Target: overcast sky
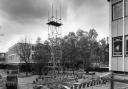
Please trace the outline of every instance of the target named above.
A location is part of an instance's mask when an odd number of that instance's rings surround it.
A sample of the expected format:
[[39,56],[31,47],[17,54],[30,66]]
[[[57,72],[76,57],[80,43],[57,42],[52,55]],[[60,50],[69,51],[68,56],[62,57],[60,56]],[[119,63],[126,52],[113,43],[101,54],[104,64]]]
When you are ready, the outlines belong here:
[[75,32],[79,29],[82,29],[87,31],[92,28],[96,29],[99,35],[99,39],[108,36],[109,28],[109,17],[108,4],[107,0],[0,0],[0,33],[4,34],[4,36],[0,36],[0,51],[6,52],[8,49],[10,47],[17,42],[22,39],[26,36],[31,39],[31,42],[33,42],[38,38],[36,37],[41,37],[43,41],[44,40],[48,38],[47,34],[48,34],[47,30],[48,28],[46,24],[48,15],[48,9],[50,12],[52,3],[54,8],[58,8],[61,2],[62,11],[61,9],[62,15],[62,19],[63,24],[62,29],[62,34],[63,36],[67,34],[72,31]]

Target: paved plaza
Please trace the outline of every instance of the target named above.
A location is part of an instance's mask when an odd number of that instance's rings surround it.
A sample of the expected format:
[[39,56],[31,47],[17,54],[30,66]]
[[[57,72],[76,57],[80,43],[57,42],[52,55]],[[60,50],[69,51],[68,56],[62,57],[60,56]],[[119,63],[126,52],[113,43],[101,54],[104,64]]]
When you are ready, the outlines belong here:
[[[21,89],[33,89],[34,86],[33,81],[34,81],[38,78],[40,77],[37,75],[31,75],[33,76],[25,77],[19,77],[18,80],[18,88]],[[83,88],[80,89],[110,89],[110,83],[105,83],[107,84],[101,84],[87,87]],[[83,76],[87,78],[82,79],[78,79],[78,81],[76,82],[80,83],[86,82],[92,79],[91,77],[93,76],[90,75],[85,75]],[[114,86],[118,89],[121,88],[119,89],[124,89],[124,85],[122,83],[120,88],[119,86],[121,85],[117,84]],[[102,76],[107,73],[95,73],[96,77],[98,75]],[[0,72],[1,74],[2,72],[2,76],[6,77],[6,72],[5,74],[3,70],[1,71]],[[6,89],[6,87],[5,86],[1,86],[0,89]],[[74,83],[75,81],[72,80],[71,83]],[[41,81],[46,82],[44,80]],[[93,77],[95,78],[94,75]],[[68,82],[70,82],[69,80]],[[66,88],[68,89],[68,87]],[[78,87],[77,89],[79,89]]]

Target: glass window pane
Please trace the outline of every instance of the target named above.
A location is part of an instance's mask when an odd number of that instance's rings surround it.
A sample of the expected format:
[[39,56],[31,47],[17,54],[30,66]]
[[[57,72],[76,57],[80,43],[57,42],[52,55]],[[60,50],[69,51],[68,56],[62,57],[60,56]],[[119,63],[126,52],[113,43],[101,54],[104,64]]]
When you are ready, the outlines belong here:
[[123,0],[112,0],[112,4],[114,4],[121,1]]
[[126,55],[128,55],[128,36],[126,36]]
[[125,16],[128,16],[128,0],[125,0]]
[[115,37],[117,38],[113,38],[113,56],[121,56],[122,54],[122,37]]
[[112,15],[113,13],[113,20],[119,19],[119,18],[123,17],[123,2],[121,2],[116,4],[115,3],[112,7],[113,11]]

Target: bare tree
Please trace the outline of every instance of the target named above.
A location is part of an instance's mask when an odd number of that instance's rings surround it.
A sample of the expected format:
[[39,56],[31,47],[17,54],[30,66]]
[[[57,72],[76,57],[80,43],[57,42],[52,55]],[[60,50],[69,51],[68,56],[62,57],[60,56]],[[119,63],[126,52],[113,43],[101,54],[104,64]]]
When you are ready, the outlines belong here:
[[25,63],[26,71],[26,76],[28,76],[28,72],[29,64],[31,56],[32,48],[31,50],[32,46],[30,43],[30,39],[29,41],[26,37],[23,41],[22,39],[15,48],[17,55],[20,57],[20,61]]

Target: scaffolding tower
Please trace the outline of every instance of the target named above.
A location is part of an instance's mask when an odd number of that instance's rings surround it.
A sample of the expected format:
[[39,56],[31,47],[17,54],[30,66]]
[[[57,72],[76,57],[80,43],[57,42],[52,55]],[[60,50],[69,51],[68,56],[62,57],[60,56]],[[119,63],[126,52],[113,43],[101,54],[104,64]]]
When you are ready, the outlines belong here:
[[54,17],[54,14],[53,9],[54,11],[53,6],[52,4],[52,14],[53,15],[49,16],[49,11],[48,14],[48,22],[46,23],[48,26],[48,37],[50,44],[50,48],[51,56],[48,64],[50,65],[48,66],[54,70],[54,73],[60,72],[58,71],[61,70],[61,65],[62,55],[61,42],[60,44],[61,40],[61,25],[62,27],[61,18],[61,7],[58,9],[60,9],[59,13],[60,11],[60,16],[57,16],[57,7],[56,9],[56,13]]

